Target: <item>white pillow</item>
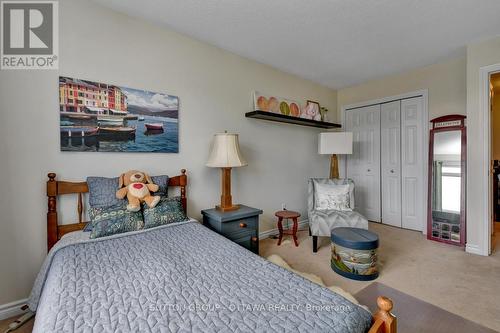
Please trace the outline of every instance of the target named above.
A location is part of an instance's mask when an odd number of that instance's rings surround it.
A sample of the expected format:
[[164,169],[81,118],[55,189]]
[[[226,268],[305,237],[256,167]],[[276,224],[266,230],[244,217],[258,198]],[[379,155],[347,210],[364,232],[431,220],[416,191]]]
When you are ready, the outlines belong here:
[[315,183],[315,210],[331,210],[348,211],[352,211],[350,204],[349,184],[343,185],[321,184]]

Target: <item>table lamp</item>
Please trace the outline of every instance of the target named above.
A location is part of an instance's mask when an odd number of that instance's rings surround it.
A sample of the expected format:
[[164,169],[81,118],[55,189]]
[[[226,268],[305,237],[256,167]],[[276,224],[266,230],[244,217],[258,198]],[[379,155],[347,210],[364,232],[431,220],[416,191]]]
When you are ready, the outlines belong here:
[[222,181],[221,184],[222,190],[221,203],[215,207],[222,212],[236,210],[240,207],[232,204],[231,187],[231,168],[246,166],[247,164],[243,158],[239,147],[238,134],[231,134],[226,132],[215,134],[208,160],[206,164],[209,167],[217,167],[221,168]]
[[353,146],[353,137],[352,132],[327,132],[319,134],[318,147],[318,154],[331,154],[330,174],[330,178],[339,178],[339,171],[337,154],[352,154]]

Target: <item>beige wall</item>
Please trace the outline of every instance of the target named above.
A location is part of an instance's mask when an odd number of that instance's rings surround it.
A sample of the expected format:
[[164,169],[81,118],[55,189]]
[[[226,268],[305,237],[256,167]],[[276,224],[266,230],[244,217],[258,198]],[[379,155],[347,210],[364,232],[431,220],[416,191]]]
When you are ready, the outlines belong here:
[[429,108],[429,119],[448,114],[466,114],[466,58],[462,57],[444,62],[380,79],[371,81],[355,86],[338,90],[337,105],[338,119],[340,119],[341,106],[392,96],[423,89],[428,89]]
[[484,208],[489,200],[484,197],[485,193],[490,193],[489,188],[485,186],[484,180],[489,177],[488,162],[485,163],[485,158],[483,149],[485,140],[484,135],[486,130],[483,115],[480,111],[480,98],[479,94],[480,84],[480,68],[483,67],[500,63],[500,37],[467,46],[467,133],[468,145],[467,155],[468,159],[467,170],[467,245],[470,252],[481,254],[487,254],[488,250],[488,240],[487,229],[490,218],[486,213]]
[[[250,166],[233,170],[233,201],[264,209],[260,231],[274,227],[273,213],[285,202],[288,208],[298,210],[306,217],[306,178],[328,175],[329,157],[317,155],[317,136],[319,129],[247,119],[243,115],[252,109],[252,90],[257,90],[304,101],[308,99],[317,100],[335,113],[336,92],[313,83],[243,58],[181,35],[117,13],[88,1],[60,1],[60,71],[0,71],[0,155],[1,173],[4,177],[0,224],[0,304],[27,297],[46,252],[45,215],[46,211],[45,184],[47,171],[55,171],[62,179],[81,180],[90,175],[114,176],[129,168],[145,169],[153,174],[166,173],[176,176],[181,168],[187,168],[190,181],[188,192],[189,215],[199,219],[201,209],[212,207],[219,199],[220,171],[205,167],[211,137],[214,133],[225,130],[239,132],[242,151]],[[180,154],[124,153],[76,153],[59,151],[58,106],[58,74],[168,93],[180,96]],[[74,214],[64,213],[66,218]]]

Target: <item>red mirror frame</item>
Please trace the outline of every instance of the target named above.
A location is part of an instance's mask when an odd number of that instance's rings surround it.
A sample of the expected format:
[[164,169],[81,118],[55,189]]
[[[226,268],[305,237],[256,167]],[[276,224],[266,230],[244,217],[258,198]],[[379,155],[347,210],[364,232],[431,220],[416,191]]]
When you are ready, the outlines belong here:
[[[466,168],[467,164],[466,149],[466,129],[465,122],[466,116],[462,115],[454,114],[431,119],[432,126],[430,133],[428,169],[428,215],[427,238],[431,240],[464,247],[466,240]],[[461,186],[460,231],[460,241],[458,242],[450,240],[441,239],[433,236],[432,229],[433,218],[432,213],[433,188],[432,183],[433,179],[434,137],[435,133],[450,131],[457,131],[457,130],[461,131]]]

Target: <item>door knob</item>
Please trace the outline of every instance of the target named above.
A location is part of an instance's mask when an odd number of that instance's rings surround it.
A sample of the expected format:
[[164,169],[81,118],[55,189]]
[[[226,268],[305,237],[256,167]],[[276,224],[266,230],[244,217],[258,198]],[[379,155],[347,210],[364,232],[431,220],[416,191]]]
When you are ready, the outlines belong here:
[[392,168],[390,171],[390,173],[394,173],[395,172]]
[[371,170],[372,169],[367,169],[367,172],[370,172]]

